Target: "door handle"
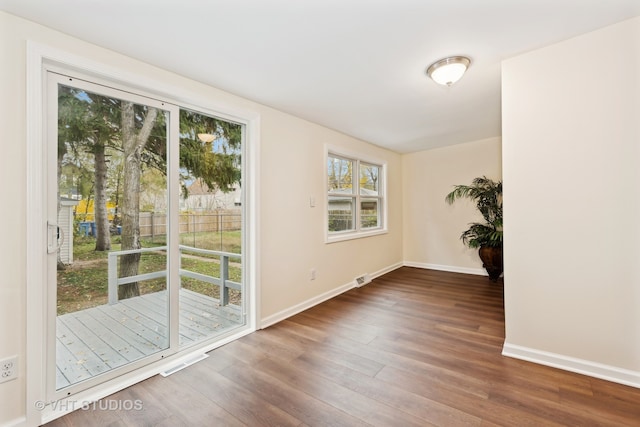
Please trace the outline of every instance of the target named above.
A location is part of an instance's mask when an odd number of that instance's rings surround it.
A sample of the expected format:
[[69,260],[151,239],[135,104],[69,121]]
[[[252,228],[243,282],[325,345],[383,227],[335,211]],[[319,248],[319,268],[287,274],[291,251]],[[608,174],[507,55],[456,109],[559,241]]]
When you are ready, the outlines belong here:
[[64,242],[64,231],[55,223],[47,222],[47,253],[52,254],[58,252],[62,246]]

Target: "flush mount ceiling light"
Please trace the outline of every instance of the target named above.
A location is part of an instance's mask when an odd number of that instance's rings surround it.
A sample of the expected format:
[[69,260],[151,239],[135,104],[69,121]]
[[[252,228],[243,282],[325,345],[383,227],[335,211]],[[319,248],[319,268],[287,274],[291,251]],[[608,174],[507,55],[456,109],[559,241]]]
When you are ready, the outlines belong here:
[[429,66],[427,70],[427,75],[437,83],[446,86],[450,86],[459,80],[463,76],[471,62],[469,58],[462,56],[453,56],[451,57],[444,58]]

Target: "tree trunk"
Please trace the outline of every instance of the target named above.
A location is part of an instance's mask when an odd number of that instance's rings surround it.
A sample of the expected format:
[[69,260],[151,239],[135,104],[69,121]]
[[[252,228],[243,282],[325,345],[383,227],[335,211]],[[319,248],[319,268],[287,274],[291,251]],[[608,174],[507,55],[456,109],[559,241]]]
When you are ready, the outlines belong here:
[[113,225],[116,226],[122,225],[119,217],[120,199],[120,193],[121,189],[120,188],[122,172],[122,165],[117,166],[116,188],[115,193],[115,209],[113,221]]
[[[141,249],[139,221],[140,199],[141,155],[157,117],[157,110],[149,107],[142,129],[136,135],[134,105],[130,102],[122,102],[122,134],[124,162],[123,167],[123,193],[120,212],[122,220],[121,250]],[[119,277],[126,277],[138,275],[140,253],[121,256]],[[118,299],[124,299],[140,295],[138,282],[118,286]]]
[[87,200],[85,206],[85,210],[84,215],[82,219],[83,221],[87,221],[89,210],[91,200],[94,188],[94,184],[93,183],[87,196]]
[[95,169],[95,176],[94,180],[95,184],[94,215],[96,236],[96,242],[95,251],[109,251],[111,248],[111,244],[107,204],[107,196],[106,192],[107,182],[107,163],[105,153],[105,145],[98,142],[94,147]]

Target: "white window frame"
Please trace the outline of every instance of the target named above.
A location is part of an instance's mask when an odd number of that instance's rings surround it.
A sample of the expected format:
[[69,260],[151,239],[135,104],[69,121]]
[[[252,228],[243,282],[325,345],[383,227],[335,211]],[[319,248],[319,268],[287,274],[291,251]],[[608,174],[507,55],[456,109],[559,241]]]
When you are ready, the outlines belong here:
[[[27,425],[41,425],[78,408],[71,403],[95,401],[165,370],[183,361],[234,340],[259,328],[260,311],[259,254],[259,205],[260,113],[253,111],[232,107],[227,103],[218,103],[205,95],[137,73],[132,72],[36,42],[27,41],[27,93],[26,164],[27,198],[26,220],[27,224],[27,255],[30,265],[26,274],[27,318],[26,337],[26,402],[49,402],[44,409],[35,404],[27,404],[26,417]],[[248,248],[246,278],[249,296],[246,326],[237,332],[227,336],[214,344],[205,343],[201,346],[190,348],[86,390],[57,401],[55,405],[50,403],[46,391],[47,361],[46,357],[48,350],[46,321],[47,303],[47,277],[45,229],[46,220],[43,207],[44,178],[42,165],[45,158],[45,146],[42,142],[45,134],[44,124],[47,112],[45,107],[46,71],[61,69],[87,76],[94,81],[127,88],[141,95],[159,99],[169,98],[183,108],[188,108],[241,124],[245,126],[244,154],[245,170],[243,181],[247,182],[248,192],[244,197],[248,203],[242,205],[246,229],[243,246]]]
[[[387,224],[387,162],[340,148],[330,146],[326,145],[324,160],[325,193],[324,216],[325,243],[330,243],[373,236],[388,233]],[[353,170],[358,172],[352,173],[352,188],[357,189],[351,194],[337,193],[333,193],[328,190],[329,186],[329,177],[327,167],[328,161],[330,157],[340,158],[354,162]],[[353,229],[341,231],[329,231],[329,198],[333,196],[346,197],[352,197],[354,201],[354,225]],[[378,188],[378,195],[370,196],[361,196],[359,187],[360,165],[365,164],[379,167]],[[362,228],[361,219],[361,201],[362,197],[367,199],[374,198],[378,200],[378,227]]]

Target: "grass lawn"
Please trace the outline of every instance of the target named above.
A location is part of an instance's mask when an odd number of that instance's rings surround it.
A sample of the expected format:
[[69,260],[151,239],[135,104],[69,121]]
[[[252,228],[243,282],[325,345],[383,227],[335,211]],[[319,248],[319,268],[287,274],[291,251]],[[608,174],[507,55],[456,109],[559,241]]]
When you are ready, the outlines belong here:
[[[91,237],[75,237],[74,242],[74,263],[66,268],[57,272],[57,311],[58,315],[106,304],[108,299],[107,252],[95,252],[95,240]],[[235,253],[241,253],[241,239],[239,231],[222,232],[194,233],[181,235],[181,244],[198,247],[202,249],[219,250]],[[191,255],[182,257],[182,268],[210,276],[219,277],[219,262],[217,258]],[[166,255],[160,252],[142,253],[139,270],[140,273],[160,271],[166,269]],[[184,277],[181,281],[181,287],[219,299],[219,287],[197,280]],[[139,282],[140,295],[166,289],[165,278]],[[230,259],[229,276],[232,281],[241,282],[241,266]],[[241,295],[239,291],[230,290],[231,303],[240,304]],[[157,239],[153,242],[143,241],[143,247],[163,246],[165,242]],[[120,236],[112,236],[112,251],[120,250]]]

